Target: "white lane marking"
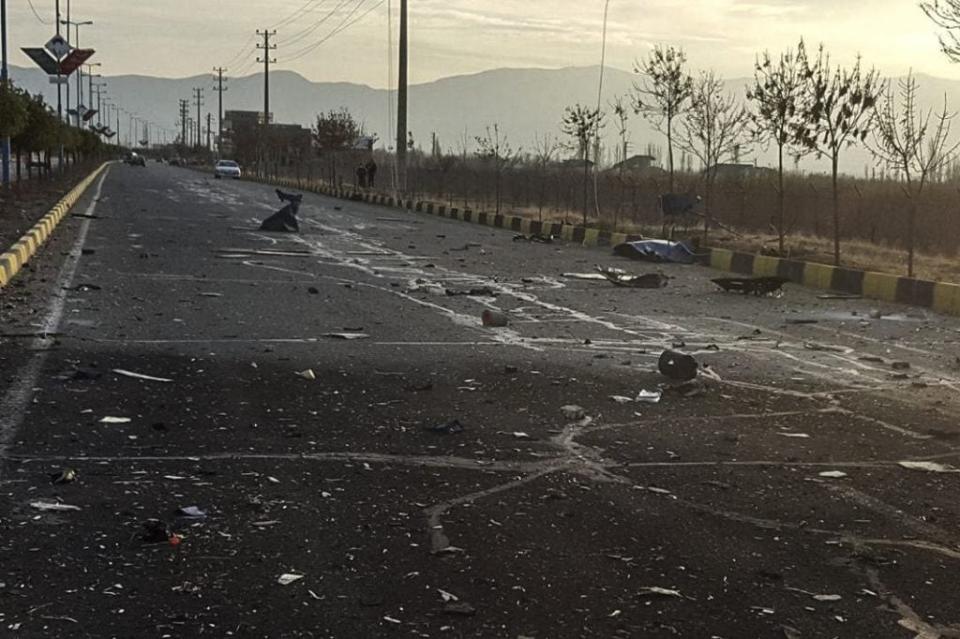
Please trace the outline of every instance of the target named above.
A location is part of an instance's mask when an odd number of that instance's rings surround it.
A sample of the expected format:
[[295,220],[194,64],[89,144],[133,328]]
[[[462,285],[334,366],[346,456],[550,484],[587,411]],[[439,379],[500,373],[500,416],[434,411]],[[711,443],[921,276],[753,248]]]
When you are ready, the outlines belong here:
[[45,336],[57,333],[62,319],[67,298],[66,289],[71,287],[78,268],[82,251],[102,190],[103,184],[110,170],[109,166],[99,180],[96,191],[85,212],[76,241],[61,268],[53,290],[54,294],[47,311],[41,330],[42,337],[36,337],[26,351],[34,353],[27,363],[15,374],[13,383],[0,400],[0,453],[5,455],[9,446],[23,420],[27,408],[31,403],[39,375],[47,358],[52,339]]

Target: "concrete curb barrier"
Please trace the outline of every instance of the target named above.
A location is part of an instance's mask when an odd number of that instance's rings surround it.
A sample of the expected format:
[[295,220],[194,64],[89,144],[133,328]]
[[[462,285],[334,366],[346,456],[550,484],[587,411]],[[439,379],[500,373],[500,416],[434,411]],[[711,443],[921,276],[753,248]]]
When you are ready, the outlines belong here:
[[63,198],[8,250],[0,255],[0,289],[6,287],[49,238],[57,226],[106,167],[108,163],[104,163],[85,178],[66,194]]
[[[805,262],[715,248],[706,250],[702,260],[703,264],[722,271],[752,276],[776,276],[809,288],[828,290],[879,300],[929,308],[945,314],[960,316],[960,285],[897,276],[890,274],[864,271],[811,262]],[[274,180],[254,180],[293,189],[304,190],[336,198],[423,212],[443,217],[514,231],[518,233],[551,235],[590,247],[607,247],[644,238],[637,236],[559,223],[541,222],[518,216],[481,213],[430,202],[396,201],[390,195],[333,188],[323,185],[304,186],[293,179],[279,178]]]

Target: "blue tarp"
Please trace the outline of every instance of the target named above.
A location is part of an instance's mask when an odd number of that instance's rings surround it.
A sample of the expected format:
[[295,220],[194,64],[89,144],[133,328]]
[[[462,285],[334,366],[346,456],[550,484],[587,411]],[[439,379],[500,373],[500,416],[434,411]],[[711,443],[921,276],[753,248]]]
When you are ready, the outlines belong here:
[[617,245],[614,249],[614,254],[637,260],[656,262],[668,262],[686,264],[692,264],[698,262],[698,257],[689,246],[681,242],[673,242],[665,240],[641,240]]

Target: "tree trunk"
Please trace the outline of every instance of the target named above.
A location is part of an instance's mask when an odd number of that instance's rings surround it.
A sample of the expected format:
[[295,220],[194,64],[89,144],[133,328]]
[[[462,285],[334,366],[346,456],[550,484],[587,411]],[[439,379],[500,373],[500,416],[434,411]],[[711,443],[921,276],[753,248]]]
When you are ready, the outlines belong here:
[[908,235],[907,239],[908,253],[908,271],[907,276],[912,278],[914,274],[915,240],[915,223],[918,205],[915,198],[911,195],[910,200],[910,204],[908,216]]
[[784,180],[783,153],[783,145],[780,144],[778,150],[778,223],[777,227],[778,237],[779,257],[785,257],[785,235],[784,231],[785,205]]
[[669,175],[669,193],[674,193],[674,159],[672,143],[672,117],[667,117],[667,131],[668,153]]
[[838,178],[838,153],[834,152],[832,159],[832,204],[834,243],[834,266],[840,266],[840,224],[839,201]]
[[583,192],[583,225],[586,229],[588,221],[588,198],[589,164],[589,153],[585,149],[584,156]]
[[704,223],[703,242],[706,246],[709,237],[709,233],[711,216],[711,197],[713,184],[708,170],[707,179],[705,185],[704,210]]

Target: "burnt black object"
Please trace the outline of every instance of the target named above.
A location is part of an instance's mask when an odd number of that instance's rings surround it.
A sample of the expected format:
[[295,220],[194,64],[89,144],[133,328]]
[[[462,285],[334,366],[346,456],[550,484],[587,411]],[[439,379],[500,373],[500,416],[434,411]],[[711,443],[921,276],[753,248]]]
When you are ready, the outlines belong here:
[[686,354],[671,350],[665,350],[659,358],[658,367],[660,373],[667,377],[676,381],[689,381],[695,379],[698,372],[699,364],[695,358]]
[[262,222],[260,230],[271,232],[282,232],[295,233],[299,232],[299,226],[297,218],[298,209],[303,197],[303,194],[298,194],[286,193],[276,188],[276,194],[281,201],[288,203],[283,208]]

